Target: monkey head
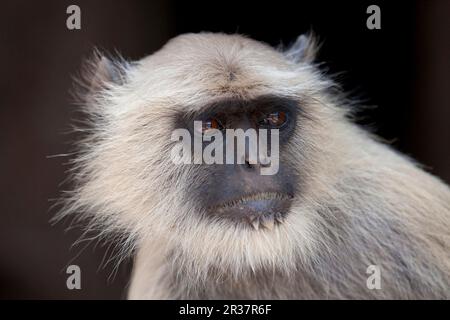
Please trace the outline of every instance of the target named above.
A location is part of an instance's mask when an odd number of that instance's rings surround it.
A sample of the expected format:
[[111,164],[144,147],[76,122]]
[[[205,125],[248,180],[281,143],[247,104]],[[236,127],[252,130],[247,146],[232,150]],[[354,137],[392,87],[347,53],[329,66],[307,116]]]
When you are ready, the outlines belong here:
[[[147,241],[158,241],[187,265],[201,260],[206,265],[237,272],[244,264],[255,268],[268,264],[290,267],[299,259],[308,259],[314,256],[314,244],[317,239],[315,210],[329,192],[338,163],[332,153],[340,148],[337,126],[346,113],[336,106],[335,96],[330,94],[334,84],[322,75],[313,63],[316,47],[312,37],[300,36],[288,50],[277,50],[265,44],[237,35],[200,33],[181,35],[168,42],[162,49],[147,57],[132,63],[98,56],[88,69],[88,91],[85,97],[85,109],[89,125],[74,163],[75,190],[69,194],[64,213],[82,212],[90,218],[92,226],[126,235],[124,242],[135,247]],[[272,129],[276,129],[278,148],[276,174],[262,175],[260,171],[271,164],[250,161],[252,152],[247,146],[241,159],[233,163],[212,163],[173,164],[170,154],[177,142],[170,139],[173,131],[181,128],[189,131],[192,140],[210,130],[224,133],[229,129],[254,130],[268,129],[270,142]],[[230,143],[226,135],[216,152]],[[202,151],[213,142],[202,140]],[[195,128],[194,121],[201,121],[200,130]]]

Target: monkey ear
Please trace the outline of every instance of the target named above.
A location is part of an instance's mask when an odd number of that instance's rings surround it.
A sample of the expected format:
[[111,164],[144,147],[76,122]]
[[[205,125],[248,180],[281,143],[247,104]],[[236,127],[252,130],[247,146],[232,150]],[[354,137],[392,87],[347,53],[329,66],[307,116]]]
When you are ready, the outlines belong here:
[[296,63],[311,63],[315,60],[319,47],[320,47],[318,43],[317,39],[312,32],[300,35],[296,40],[285,52],[286,57],[290,60]]
[[75,78],[75,87],[72,93],[75,100],[90,106],[95,106],[97,97],[101,97],[103,92],[109,89],[113,86],[119,86],[125,83],[127,78],[127,72],[129,71],[131,64],[125,60],[119,55],[114,59],[109,58],[98,50],[95,50],[92,56],[83,64],[80,76]]
[[106,54],[101,53],[99,50],[95,50],[93,55],[83,66],[81,76],[77,80],[79,87],[83,91],[79,93],[89,96],[93,95],[113,85],[121,85],[125,83],[126,79],[126,74],[129,67],[129,63],[119,56],[115,59],[108,58]]
[[97,53],[92,62],[91,63],[92,69],[88,85],[91,91],[96,91],[103,88],[109,84],[122,85],[125,81],[125,67],[124,63],[115,61],[110,59],[104,55]]

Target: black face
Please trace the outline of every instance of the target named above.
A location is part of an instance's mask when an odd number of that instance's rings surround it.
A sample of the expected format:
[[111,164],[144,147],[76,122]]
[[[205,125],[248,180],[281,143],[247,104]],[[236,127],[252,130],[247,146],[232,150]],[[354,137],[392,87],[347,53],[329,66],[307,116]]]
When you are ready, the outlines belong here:
[[[203,112],[189,116],[182,116],[177,119],[178,128],[182,126],[189,129],[192,137],[199,133],[194,131],[194,121],[202,121],[203,125],[200,134],[207,134],[208,130],[217,129],[223,132],[224,164],[207,164],[195,165],[195,172],[191,178],[191,188],[187,197],[199,206],[200,212],[204,212],[207,218],[222,219],[227,219],[240,225],[256,228],[273,228],[282,223],[284,218],[289,211],[295,190],[297,178],[295,172],[284,158],[285,150],[293,134],[299,110],[296,102],[290,99],[269,96],[265,96],[251,101],[233,100],[220,101],[204,108]],[[225,146],[228,142],[225,133],[225,129],[241,129],[245,131],[250,128],[257,129],[268,129],[268,150],[271,150],[270,139],[271,141],[270,129],[279,129],[279,171],[273,175],[262,175],[260,169],[271,164],[262,165],[260,161],[252,165],[249,160],[249,149],[245,148],[245,157],[240,164],[225,164]],[[203,148],[207,146],[210,142],[203,142]]]

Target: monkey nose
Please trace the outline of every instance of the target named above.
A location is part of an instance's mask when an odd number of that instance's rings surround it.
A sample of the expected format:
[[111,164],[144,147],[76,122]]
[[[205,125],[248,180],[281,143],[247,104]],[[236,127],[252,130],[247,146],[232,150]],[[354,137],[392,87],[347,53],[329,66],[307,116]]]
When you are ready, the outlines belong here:
[[251,169],[257,169],[261,167],[265,167],[269,166],[269,162],[267,157],[263,155],[259,155],[257,154],[250,155],[246,154],[242,162],[240,163],[244,163],[246,168]]

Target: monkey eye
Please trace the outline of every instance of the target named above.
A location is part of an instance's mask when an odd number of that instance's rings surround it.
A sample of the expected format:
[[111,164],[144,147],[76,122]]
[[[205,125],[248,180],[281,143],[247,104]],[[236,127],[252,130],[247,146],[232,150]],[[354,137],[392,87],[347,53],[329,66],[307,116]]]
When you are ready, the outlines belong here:
[[223,127],[219,120],[218,120],[214,118],[210,118],[203,121],[202,122],[202,133],[209,133],[207,132],[211,130],[214,129],[220,130],[224,128]]
[[279,128],[282,127],[287,121],[287,115],[285,112],[281,111],[275,111],[277,112],[272,112],[264,116],[259,122],[260,126],[271,127]]

